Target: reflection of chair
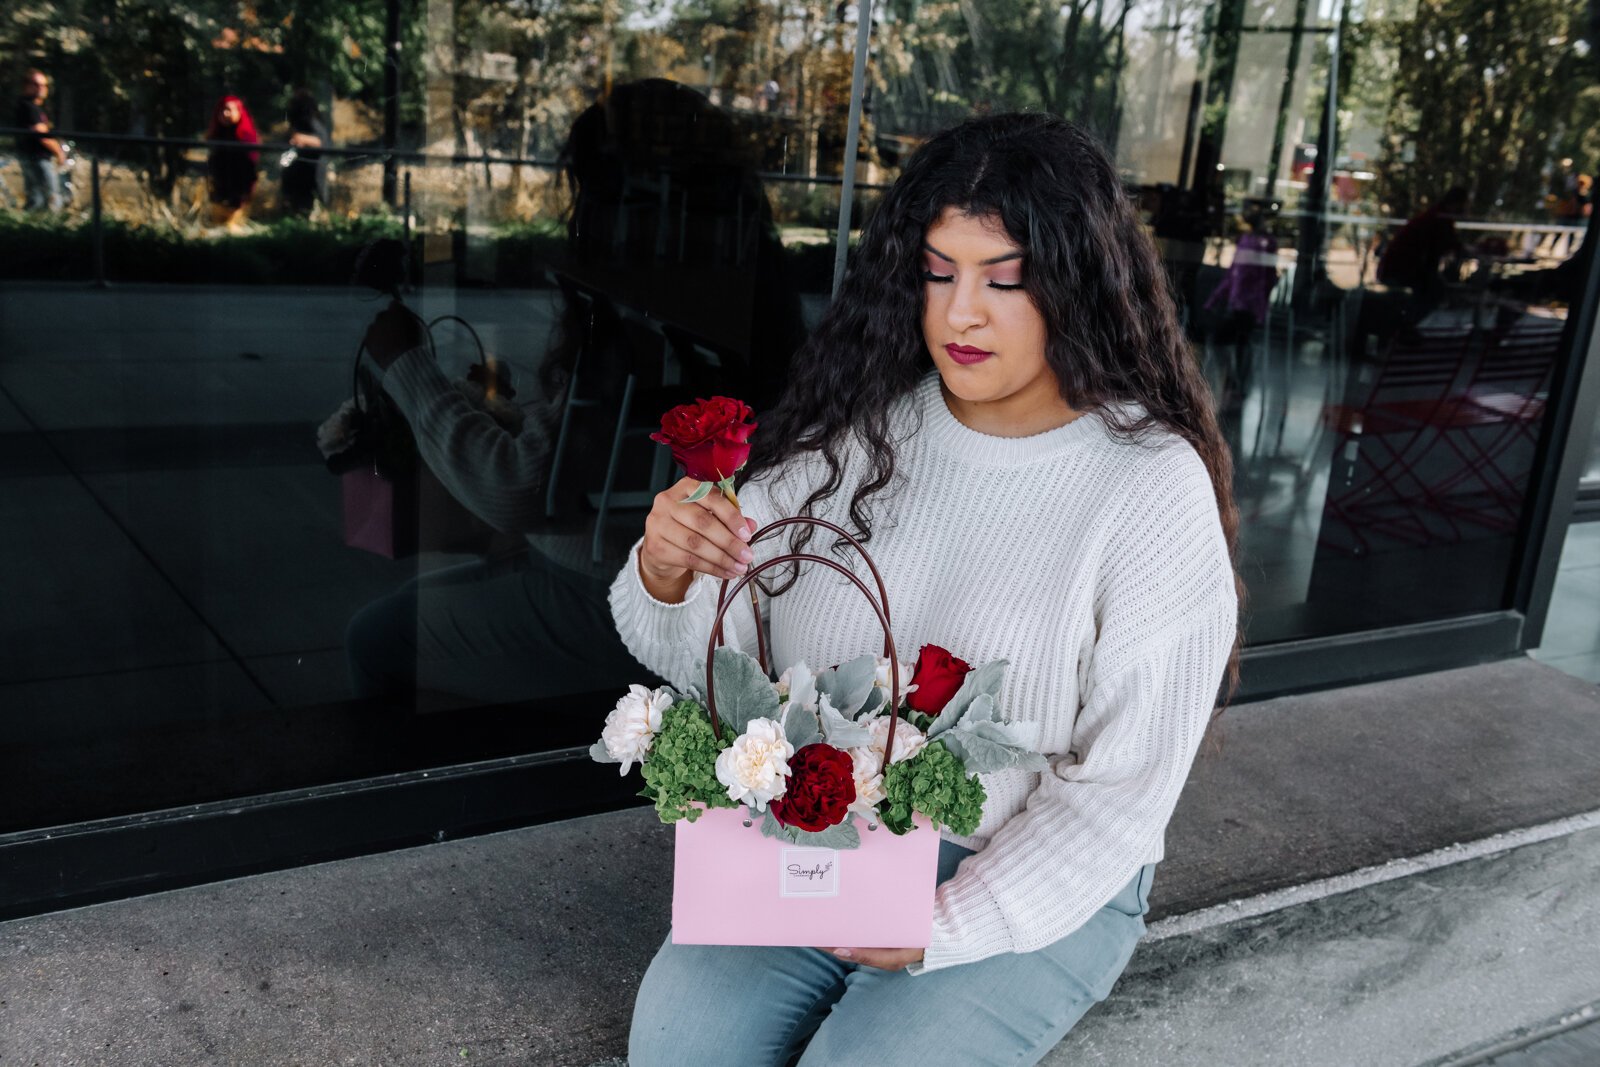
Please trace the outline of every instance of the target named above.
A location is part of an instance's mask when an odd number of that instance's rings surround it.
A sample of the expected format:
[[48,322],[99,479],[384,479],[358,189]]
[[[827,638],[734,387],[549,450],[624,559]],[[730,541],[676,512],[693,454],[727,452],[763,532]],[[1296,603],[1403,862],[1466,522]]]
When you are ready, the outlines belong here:
[[553,517],[557,509],[558,483],[570,438],[572,418],[574,410],[598,406],[599,394],[587,396],[580,395],[579,387],[586,357],[590,356],[598,337],[608,338],[618,336],[617,315],[608,297],[603,293],[582,284],[563,273],[548,270],[547,275],[560,289],[570,315],[583,321],[583,334],[574,355],[547,484],[545,511],[546,517]]
[[1330,405],[1324,411],[1325,425],[1339,435],[1335,453],[1335,476],[1330,483],[1326,505],[1328,515],[1348,529],[1358,552],[1372,550],[1371,536],[1380,535],[1415,544],[1427,544],[1441,537],[1437,525],[1429,522],[1432,471],[1423,463],[1439,433],[1441,415],[1450,405],[1475,339],[1469,328],[1412,330],[1392,345],[1365,397],[1356,406]]
[[1463,392],[1441,408],[1435,419],[1442,440],[1461,462],[1454,475],[1430,487],[1436,505],[1453,516],[1504,533],[1517,529],[1562,334],[1562,323],[1554,320],[1522,320],[1510,329],[1492,332]]
[[[641,378],[658,379],[663,386],[670,386],[673,375],[671,350],[663,343],[651,343],[648,333],[643,346],[632,342],[641,331],[637,315],[618,307],[607,294],[558,271],[549,274],[560,288],[568,306],[584,323],[583,335],[576,349],[548,477],[545,507],[547,517],[556,514],[559,481],[572,435],[573,411],[598,406],[601,400],[600,388],[605,384],[584,373],[586,367],[593,368],[602,348],[613,346],[619,351],[626,370],[601,492],[589,496],[597,511],[592,541],[592,557],[596,563],[602,559],[603,535],[609,511],[618,503],[615,488],[625,441],[652,433],[655,425],[629,425]],[[671,471],[658,461],[652,471],[652,487],[662,482],[662,475]],[[580,394],[580,380],[591,392]],[[645,350],[653,351],[652,357],[641,354]],[[640,502],[630,495],[628,503]],[[653,487],[641,500],[656,491]]]

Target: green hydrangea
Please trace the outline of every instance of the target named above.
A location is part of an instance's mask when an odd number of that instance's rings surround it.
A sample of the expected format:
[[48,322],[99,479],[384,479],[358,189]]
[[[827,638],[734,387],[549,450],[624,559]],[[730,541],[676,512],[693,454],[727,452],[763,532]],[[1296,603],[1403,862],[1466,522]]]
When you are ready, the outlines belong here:
[[926,745],[913,759],[891,765],[884,777],[885,805],[883,809],[883,824],[896,834],[903,834],[912,829],[912,813],[919,812],[930,818],[936,828],[945,824],[957,835],[969,835],[975,831],[980,821],[986,794],[980,778],[966,774],[963,765],[938,739]]
[[647,787],[639,794],[653,800],[661,821],[670,823],[685,818],[692,822],[698,818],[702,805],[709,808],[731,808],[737,806],[715,775],[715,762],[719,752],[730,744],[732,739],[726,726],[720,741],[715,737],[707,713],[698,702],[681,699],[665,711],[642,771]]

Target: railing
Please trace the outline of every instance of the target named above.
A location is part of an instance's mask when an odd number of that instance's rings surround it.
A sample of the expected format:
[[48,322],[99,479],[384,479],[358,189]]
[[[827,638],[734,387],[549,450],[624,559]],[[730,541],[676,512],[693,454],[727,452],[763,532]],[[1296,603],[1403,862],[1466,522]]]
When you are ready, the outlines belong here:
[[[313,149],[319,156],[346,163],[381,164],[386,168],[406,166],[401,175],[400,203],[390,205],[397,208],[409,241],[413,223],[411,166],[482,166],[485,185],[493,186],[493,167],[527,167],[556,173],[563,167],[559,159],[495,154],[486,149],[475,153],[444,153],[402,150],[375,145],[320,145]],[[46,137],[75,146],[142,147],[156,149],[253,151],[275,155],[292,150],[305,153],[306,148],[275,140],[250,143],[209,141],[204,139],[53,129]],[[101,288],[107,284],[104,248],[104,218],[102,192],[102,157],[98,152],[88,154],[89,201],[94,283]],[[763,183],[836,187],[844,185],[843,177],[758,171],[754,173]],[[30,129],[0,125],[0,139],[35,136]],[[856,190],[881,191],[888,185],[856,182]]]

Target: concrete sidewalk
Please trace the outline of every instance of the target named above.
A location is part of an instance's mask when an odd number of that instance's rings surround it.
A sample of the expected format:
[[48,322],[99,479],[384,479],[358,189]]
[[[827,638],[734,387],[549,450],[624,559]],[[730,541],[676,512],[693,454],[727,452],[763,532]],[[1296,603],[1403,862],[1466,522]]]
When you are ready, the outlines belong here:
[[[1059,1064],[1417,1064],[1475,1047],[1600,999],[1600,908],[1592,891],[1600,861],[1600,690],[1528,660],[1516,661],[1237,707],[1223,719],[1222,752],[1202,757],[1178,808],[1153,896],[1152,933],[1109,1003],[1094,1011],[1048,1062]],[[0,1064],[598,1064],[622,1055],[635,984],[667,927],[671,835],[639,809],[276,873],[0,924]]]

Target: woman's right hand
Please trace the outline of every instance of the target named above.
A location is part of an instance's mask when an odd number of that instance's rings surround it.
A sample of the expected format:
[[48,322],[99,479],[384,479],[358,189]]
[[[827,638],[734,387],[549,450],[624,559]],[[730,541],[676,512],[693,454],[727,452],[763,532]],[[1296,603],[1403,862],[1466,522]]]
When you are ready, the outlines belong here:
[[684,502],[700,485],[698,480],[686,477],[656,496],[645,524],[645,534],[639,553],[640,576],[649,594],[665,603],[681,603],[697,573],[733,580],[744,574],[754,557],[748,542],[755,525],[715,489],[700,500],[690,503]]

